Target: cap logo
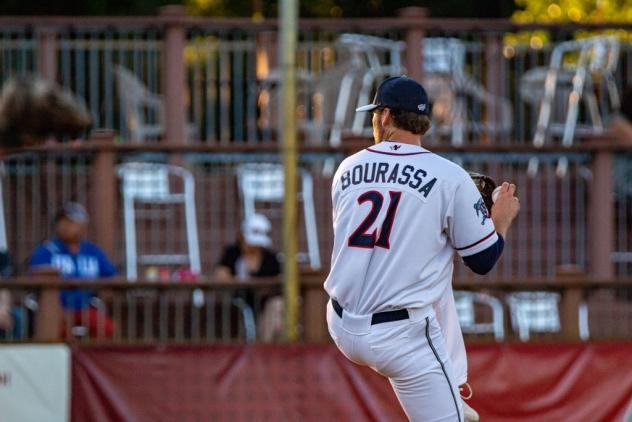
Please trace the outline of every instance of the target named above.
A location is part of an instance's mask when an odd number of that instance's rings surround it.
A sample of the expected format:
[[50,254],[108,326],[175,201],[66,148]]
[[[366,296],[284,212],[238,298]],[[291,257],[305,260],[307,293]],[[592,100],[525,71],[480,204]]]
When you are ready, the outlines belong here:
[[424,112],[426,108],[426,104],[419,104],[417,107],[419,110],[423,112],[423,110]]

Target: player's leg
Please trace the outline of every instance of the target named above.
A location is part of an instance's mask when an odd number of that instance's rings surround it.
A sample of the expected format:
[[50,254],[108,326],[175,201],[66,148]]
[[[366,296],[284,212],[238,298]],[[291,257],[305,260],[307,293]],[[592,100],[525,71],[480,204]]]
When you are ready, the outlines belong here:
[[441,328],[445,342],[446,348],[451,360],[458,386],[467,383],[467,359],[465,346],[456,308],[452,286],[448,285],[441,297],[434,307],[437,320]]
[[389,378],[396,395],[409,419],[413,421],[463,421],[462,410],[452,366],[447,353],[440,328],[435,318],[431,316],[422,320],[389,328],[394,336],[391,341],[381,344],[379,335],[371,337],[372,349],[374,353],[376,370]]
[[[467,356],[454,298],[454,293],[451,285],[448,286],[435,306],[435,313],[445,340],[447,350],[453,365],[457,385],[462,386],[467,390],[461,398],[468,399],[471,395],[471,390],[467,381]],[[464,411],[465,422],[475,422],[479,420],[479,414],[463,400],[462,403]]]

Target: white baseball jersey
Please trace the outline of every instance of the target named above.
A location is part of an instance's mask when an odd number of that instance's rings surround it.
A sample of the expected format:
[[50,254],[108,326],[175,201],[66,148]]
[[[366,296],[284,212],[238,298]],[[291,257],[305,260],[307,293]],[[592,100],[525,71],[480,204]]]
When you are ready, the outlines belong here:
[[334,243],[330,273],[325,283],[325,289],[346,311],[360,315],[405,308],[418,308],[438,302],[452,278],[454,249],[462,256],[472,255],[489,247],[497,241],[497,236],[490,216],[476,187],[467,172],[457,165],[419,146],[386,141],[365,149],[344,160],[335,174],[332,187]]

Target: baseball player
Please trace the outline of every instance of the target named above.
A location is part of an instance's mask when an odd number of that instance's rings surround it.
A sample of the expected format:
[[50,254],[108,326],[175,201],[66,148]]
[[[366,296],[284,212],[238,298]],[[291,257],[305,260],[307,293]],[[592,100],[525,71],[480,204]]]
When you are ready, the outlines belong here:
[[386,79],[379,87],[373,103],[359,108],[358,112],[371,112],[375,145],[365,149],[344,160],[336,172],[332,185],[334,241],[331,270],[324,287],[331,299],[327,306],[327,320],[330,334],[343,354],[356,363],[368,366],[389,379],[406,414],[412,421],[463,421],[463,411],[453,367],[434,308],[451,282],[453,269],[453,251],[457,251],[473,271],[482,275],[492,269],[502,252],[504,238],[519,209],[514,186],[504,182],[495,204],[493,220],[469,175],[459,166],[432,153],[421,146],[422,136],[430,128],[428,97],[423,87],[412,79],[403,76]]

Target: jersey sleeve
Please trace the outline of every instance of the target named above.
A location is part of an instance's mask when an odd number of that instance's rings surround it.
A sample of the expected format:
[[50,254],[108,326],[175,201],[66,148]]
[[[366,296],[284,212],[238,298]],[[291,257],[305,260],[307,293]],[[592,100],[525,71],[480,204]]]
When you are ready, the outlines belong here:
[[105,253],[101,249],[97,247],[95,251],[99,264],[99,277],[110,277],[114,276],[117,272],[116,268],[111,262]]
[[44,245],[40,245],[34,252],[30,259],[29,264],[29,269],[35,269],[45,267],[50,267],[52,264],[52,254],[50,250]]
[[498,239],[490,214],[485,205],[480,193],[471,179],[467,175],[455,189],[453,201],[448,213],[448,231],[450,239],[455,250],[463,257],[475,254],[488,248],[495,243]]

